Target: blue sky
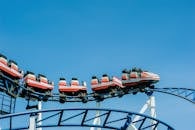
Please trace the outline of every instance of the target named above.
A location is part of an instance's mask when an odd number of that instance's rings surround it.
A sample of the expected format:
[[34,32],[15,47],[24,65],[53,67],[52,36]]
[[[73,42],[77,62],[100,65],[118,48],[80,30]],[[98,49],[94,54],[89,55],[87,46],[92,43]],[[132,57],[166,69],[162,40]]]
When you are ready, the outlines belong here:
[[[30,70],[36,73],[43,73],[57,84],[59,77],[64,77],[69,80],[73,77],[77,77],[88,82],[88,89],[90,90],[89,82],[92,75],[96,75],[100,77],[104,73],[120,76],[122,68],[130,68],[136,66],[157,73],[161,76],[161,80],[156,87],[182,87],[195,88],[193,81],[195,81],[194,73],[195,59],[194,61],[195,51],[195,36],[195,2],[192,0],[157,0],[159,1],[151,0],[146,1],[126,0],[121,1],[113,0],[93,0],[95,1],[88,0],[78,1],[80,0],[66,1],[60,0],[56,2],[48,0],[46,1],[14,1],[0,1],[0,52],[7,56],[8,58],[16,60],[23,70]],[[194,105],[177,98],[161,94],[155,94],[157,102],[157,117],[170,124],[178,130],[189,129],[194,129],[194,122],[195,112]],[[138,111],[146,100],[146,96],[141,94],[136,96],[126,96],[121,99],[111,99],[102,103],[102,107],[127,110],[132,111]],[[64,104],[62,107],[94,107],[96,103],[80,104]],[[46,103],[45,107],[49,106],[53,103]],[[54,91],[57,92],[57,85]],[[128,101],[129,103],[124,105]]]

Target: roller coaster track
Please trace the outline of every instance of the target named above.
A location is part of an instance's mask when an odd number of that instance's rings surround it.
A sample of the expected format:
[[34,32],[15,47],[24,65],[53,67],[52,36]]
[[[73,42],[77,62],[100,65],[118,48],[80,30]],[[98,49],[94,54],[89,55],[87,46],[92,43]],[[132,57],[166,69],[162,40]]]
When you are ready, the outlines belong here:
[[184,88],[156,88],[151,91],[153,91],[167,94],[175,96],[186,100],[194,104],[195,104],[195,91],[194,89]]
[[[2,74],[0,74],[0,90],[5,92],[8,93],[12,90],[14,94],[10,96],[17,97],[23,97],[27,99],[28,100],[32,99],[36,99],[46,101],[60,101],[60,96],[58,93],[54,93],[51,95],[47,96],[41,93],[36,92],[29,90],[27,90],[21,83],[20,85],[8,77]],[[146,90],[145,88],[145,93],[150,96],[154,92],[158,92],[167,94],[175,96],[186,100],[194,104],[195,104],[195,89],[181,88],[157,88],[153,89],[147,88]],[[130,90],[122,95],[121,96],[119,92],[115,93],[115,95],[104,94],[99,97],[96,96],[95,93],[91,93],[87,94],[86,99],[85,97],[85,102],[92,101],[102,101],[105,99],[116,97],[121,97],[127,94],[133,94],[138,93],[141,91],[138,89],[132,89],[134,90]],[[67,97],[63,97],[64,102],[81,102],[84,100],[80,98],[82,97],[76,96],[65,96]],[[22,90],[25,90],[25,94],[22,94]],[[11,90],[10,91],[10,86],[13,86]]]
[[[174,130],[174,128],[173,128],[167,124],[159,120],[142,114],[131,112],[119,110],[105,109],[98,109],[94,108],[88,109],[83,108],[79,109],[58,109],[46,110],[27,112],[0,116],[0,126],[2,126],[2,130],[6,130],[11,128],[8,124],[6,127],[6,123],[2,123],[8,120],[12,119],[12,126],[14,126],[15,127],[10,129],[14,130],[20,129],[21,130],[29,129],[31,124],[32,119],[34,119],[34,123],[39,123],[39,125],[36,125],[36,128],[61,127],[66,127],[70,126],[75,127],[88,127],[103,128],[119,130],[125,130],[129,128],[130,127],[135,127],[139,130],[159,129],[168,130]],[[98,124],[93,124],[93,120],[97,118],[101,118],[101,124],[97,125]],[[42,113],[42,117],[43,117],[41,120],[37,120],[36,116],[40,113]],[[140,119],[138,120],[133,121],[134,116],[140,116]],[[101,114],[98,116],[95,115],[96,111],[99,111]],[[19,127],[17,124],[18,121],[23,122]],[[151,125],[151,121],[153,121],[156,123],[152,124]],[[25,120],[30,118],[31,116],[30,120]]]
[[[11,79],[14,77],[0,71],[0,100],[2,99],[1,107],[0,112],[0,130],[27,130],[25,129],[34,130],[37,128],[74,127],[89,127],[93,130],[93,128],[102,128],[118,130],[155,130],[160,129],[175,130],[171,126],[157,119],[156,120],[155,102],[155,98],[151,95],[155,92],[163,93],[171,95],[178,97],[195,104],[195,89],[181,88],[155,88],[152,84],[148,85],[144,82],[144,85],[137,85],[133,87],[119,85],[123,87],[112,91],[113,92],[105,92],[101,91],[99,94],[94,92],[85,94],[79,94],[80,96],[67,96],[63,94],[40,91],[43,93],[36,92],[30,87],[25,87],[24,79]],[[101,102],[106,99],[117,97],[121,97],[125,95],[130,94],[134,95],[138,93],[143,93],[150,97],[139,113],[110,109],[88,108],[59,109],[55,109],[41,110],[41,102],[36,105],[29,105],[31,100],[42,101],[61,102],[61,103],[68,102],[81,102],[85,103],[91,101]],[[35,108],[40,110],[20,113],[14,113],[16,101],[15,99],[19,97],[26,99],[28,102],[26,109],[31,109]],[[147,109],[151,109],[150,110],[151,117],[143,114]],[[3,107],[6,106],[6,109]]]
[[[38,128],[59,127],[87,127],[112,129],[121,130],[143,130],[154,129],[152,130],[160,129],[175,130],[171,126],[157,119],[145,115],[137,113],[124,111],[120,110],[102,109],[86,109],[80,108],[82,109],[59,109],[47,110],[35,111],[20,113],[11,114],[0,116],[0,125],[3,129],[1,130],[13,129],[11,130],[24,129],[36,129],[34,127]],[[134,95],[138,93],[144,93],[149,96],[151,96],[155,92],[163,93],[171,95],[178,97],[195,104],[195,90],[186,88],[156,88],[152,89],[147,87],[143,92],[138,88],[130,89],[123,93],[117,91],[114,95],[108,94],[95,95],[97,93],[87,93],[86,97],[72,96],[63,96],[58,93],[54,93],[51,95],[46,95],[41,93],[35,92],[24,87],[23,81],[18,82],[0,73],[0,91],[7,94],[13,98],[21,97],[27,99],[28,103],[27,108],[37,107],[37,105],[33,106],[29,106],[29,101],[32,100],[63,102],[83,102],[85,103],[89,101],[95,101],[100,102],[105,99],[117,97],[121,97],[125,95],[130,94]],[[20,119],[20,122],[29,122],[27,123],[23,123],[19,126],[14,122],[18,122],[18,119]],[[101,119],[101,123],[97,124],[97,121],[95,124],[93,121]],[[40,112],[43,118],[37,118]],[[98,115],[97,116],[97,111],[102,114]],[[2,123],[4,122],[10,122],[8,123]]]

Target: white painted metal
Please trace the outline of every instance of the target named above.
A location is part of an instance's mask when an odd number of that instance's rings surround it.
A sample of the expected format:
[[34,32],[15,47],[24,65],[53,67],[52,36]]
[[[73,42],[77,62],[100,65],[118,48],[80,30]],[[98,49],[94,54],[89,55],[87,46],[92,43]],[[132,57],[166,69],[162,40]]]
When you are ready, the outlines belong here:
[[[156,108],[155,101],[155,97],[154,96],[150,96],[150,111],[151,117],[156,118],[156,111],[155,106]],[[156,121],[151,121],[152,124],[156,124]],[[153,129],[153,126],[152,129],[153,130],[157,130],[157,128],[155,129]]]
[[29,129],[30,130],[36,130],[36,120],[37,116],[35,115],[31,116],[30,116]]
[[[148,109],[150,104],[150,100],[147,100],[146,104],[144,104],[144,105],[140,111],[139,113],[141,114],[145,113],[147,109]],[[134,117],[133,122],[138,121],[140,118],[140,116],[135,116],[135,119]],[[136,124],[134,123],[133,123],[134,125]]]
[[[99,116],[100,116],[100,111],[96,111],[96,117],[98,117],[94,119],[93,124],[94,125],[100,125],[101,124],[101,120]],[[97,102],[96,105],[97,108],[100,108],[100,102]],[[93,127],[91,127],[90,130],[95,130],[95,128]],[[101,130],[101,128],[96,128],[96,130]]]
[[[42,130],[42,128],[38,128],[36,129],[37,124],[38,125],[41,125],[43,123],[41,122],[36,123],[36,121],[40,121],[42,118],[42,113],[38,113],[37,115],[30,116],[29,129],[29,130]],[[42,103],[40,100],[38,103],[38,110],[41,110],[42,108]]]
[[[150,116],[154,118],[156,118],[155,102],[155,98],[154,96],[150,96],[149,98],[141,109],[139,113],[142,114],[144,114],[149,108],[150,112]],[[98,117],[100,114],[99,110],[98,112],[97,110],[96,115],[97,118],[95,118],[93,124],[96,125],[100,125],[101,122],[100,117]],[[136,123],[133,123],[129,125],[127,129],[128,130],[137,130],[136,125]],[[132,122],[138,121],[140,118],[140,116],[135,116],[135,117]],[[96,104],[99,109],[100,107],[100,102],[97,102]],[[155,121],[151,121],[151,124],[156,124],[156,123]],[[90,130],[95,130],[95,128],[93,127],[91,127]],[[101,128],[97,128],[97,130],[101,130]],[[153,128],[152,126],[152,130],[154,130]],[[156,128],[155,130],[157,130]]]
[[[38,110],[42,110],[42,102],[40,100],[38,103]],[[42,113],[38,113],[37,121],[38,119],[38,121],[42,120]],[[38,122],[37,125],[42,125],[42,122]],[[42,130],[42,128],[37,128],[37,130]]]
[[129,130],[137,130],[137,128],[132,124],[126,129]]
[[[139,113],[142,114],[144,114],[147,110],[148,108],[150,111],[150,116],[154,118],[156,118],[156,112],[155,105],[156,107],[155,102],[155,97],[154,96],[150,96],[146,103],[142,108]],[[127,129],[128,130],[137,130],[135,126],[137,124],[135,123],[131,124]],[[138,121],[140,118],[140,116],[135,116],[135,119],[134,117],[133,122]],[[155,121],[151,121],[151,124],[156,124],[156,122]],[[152,130],[154,130],[153,128],[152,126]],[[157,130],[157,128],[155,129],[156,130]]]

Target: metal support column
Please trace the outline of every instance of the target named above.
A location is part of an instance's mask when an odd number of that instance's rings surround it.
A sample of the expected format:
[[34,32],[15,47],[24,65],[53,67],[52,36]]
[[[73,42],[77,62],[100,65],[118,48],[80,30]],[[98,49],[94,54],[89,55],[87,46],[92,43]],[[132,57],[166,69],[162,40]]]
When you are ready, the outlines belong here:
[[[42,110],[42,102],[40,100],[38,103],[38,110]],[[38,118],[37,119],[38,121],[42,120],[42,113],[38,113]],[[40,126],[42,125],[42,122],[38,122],[37,125]],[[38,128],[37,130],[42,130],[42,128]]]
[[[150,96],[146,103],[142,108],[139,113],[142,114],[144,114],[147,110],[148,108],[150,111],[150,116],[154,118],[156,118],[156,111],[155,106],[156,108],[155,101],[155,97],[154,96]],[[135,127],[136,123],[132,123],[129,127],[128,130],[137,130]],[[139,121],[138,120],[142,117],[138,116],[135,116],[134,120],[133,118],[133,122]],[[156,122],[155,121],[151,121],[151,125],[156,124]],[[154,129],[152,126],[152,130],[157,130],[157,128]]]
[[[93,125],[100,125],[101,124],[101,120],[99,116],[100,116],[100,111],[98,109],[96,112],[95,118],[96,117],[93,122]],[[96,107],[99,108],[100,108],[100,102],[96,102]],[[90,130],[95,130],[95,128],[93,127],[91,127]],[[97,128],[97,130],[101,130],[101,128]]]
[[[43,123],[39,121],[42,120],[42,113],[35,113],[37,114],[33,113],[30,115],[29,130],[42,130],[42,128],[36,128],[37,126],[41,126],[42,124]],[[29,101],[30,103],[29,99],[28,102],[27,109],[36,109],[41,110],[42,108],[42,102],[40,101],[37,103],[39,104],[33,105],[32,106],[28,104],[30,104]],[[37,122],[38,120],[38,124]]]
[[[150,96],[150,100],[149,98],[150,102],[150,105],[149,103],[150,106],[149,105],[150,108],[150,116],[154,118],[156,118],[156,107],[155,109],[156,106],[155,101],[155,97],[154,96]],[[156,124],[156,121],[151,121],[152,126],[154,124]],[[152,130],[157,130],[157,128],[152,128]]]
[[29,128],[29,130],[36,130],[36,123],[37,115],[33,114],[31,115],[30,115]]

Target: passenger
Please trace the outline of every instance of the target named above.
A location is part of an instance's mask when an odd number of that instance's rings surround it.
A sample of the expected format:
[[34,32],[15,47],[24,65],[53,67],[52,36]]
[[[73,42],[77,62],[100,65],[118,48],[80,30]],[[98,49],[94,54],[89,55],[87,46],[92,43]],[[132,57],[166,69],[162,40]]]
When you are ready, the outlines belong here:
[[79,82],[77,78],[72,78],[71,82],[71,86],[79,86]]
[[137,70],[137,68],[135,66],[133,69],[132,67],[132,72],[136,72]]
[[7,57],[1,54],[0,55],[0,62],[4,64],[5,65],[7,65]]
[[111,81],[110,80],[110,79],[107,74],[103,74],[102,77],[101,82],[103,83]]
[[38,81],[45,83],[49,84],[48,83],[48,80],[45,75],[40,74],[39,73],[37,77]]
[[138,68],[137,71],[141,73],[142,72],[143,72],[141,68]]
[[136,71],[132,70],[132,72],[130,74],[130,78],[138,78],[138,75]]
[[65,78],[60,78],[59,84],[57,85],[62,86],[67,86],[67,83]]
[[138,75],[138,77],[141,78],[141,73],[143,72],[141,68],[139,68],[137,69]]
[[91,85],[96,85],[100,82],[99,81],[96,76],[92,76]]
[[12,60],[9,60],[8,65],[11,69],[13,69],[17,71],[19,71],[18,67],[16,62]]
[[128,80],[129,78],[128,74],[129,76],[128,71],[127,69],[126,69],[125,68],[122,72],[122,80]]
[[27,79],[36,80],[36,77],[34,73],[29,71],[27,71],[24,76],[26,80]]

